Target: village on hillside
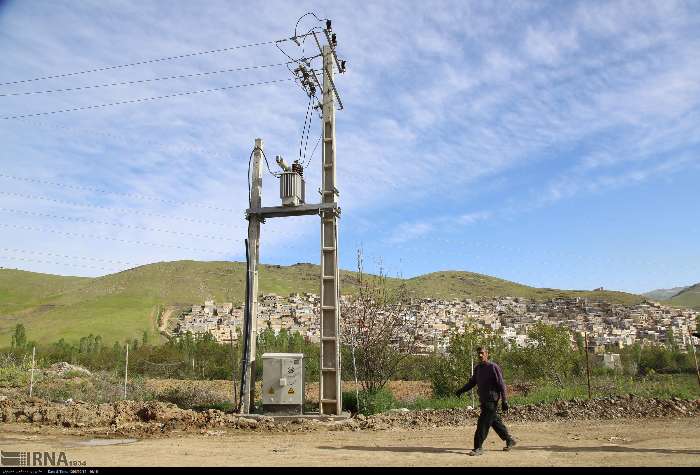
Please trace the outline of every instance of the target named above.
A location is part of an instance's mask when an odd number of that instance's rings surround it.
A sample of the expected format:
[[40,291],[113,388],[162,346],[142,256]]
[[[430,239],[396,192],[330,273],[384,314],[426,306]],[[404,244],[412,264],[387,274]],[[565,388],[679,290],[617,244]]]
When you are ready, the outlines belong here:
[[[676,344],[682,351],[691,341],[699,313],[692,310],[673,308],[651,301],[629,306],[579,298],[559,298],[541,302],[515,297],[441,300],[428,298],[414,299],[403,310],[404,317],[418,322],[416,353],[443,352],[447,350],[450,332],[461,331],[469,324],[499,331],[503,339],[520,346],[526,346],[528,342],[527,331],[537,322],[565,326],[573,332],[587,333],[591,350],[598,353],[634,344]],[[297,332],[312,342],[319,342],[319,297],[311,292],[284,297],[265,293],[259,301],[257,328],[259,333],[269,328],[276,333],[283,329],[289,332]],[[243,322],[243,307],[227,303],[217,304],[211,299],[200,305],[195,305],[181,314],[173,332],[174,337],[188,332],[199,335],[210,332],[217,341],[224,343],[237,339]],[[350,303],[346,296],[341,296],[343,306]]]

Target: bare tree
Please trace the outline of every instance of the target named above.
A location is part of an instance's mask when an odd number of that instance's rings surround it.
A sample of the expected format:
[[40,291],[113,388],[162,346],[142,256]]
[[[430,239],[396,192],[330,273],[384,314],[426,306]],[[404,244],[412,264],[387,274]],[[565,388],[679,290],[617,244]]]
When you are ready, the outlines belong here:
[[382,268],[378,276],[368,276],[364,274],[362,252],[358,249],[358,278],[357,293],[342,310],[342,330],[343,342],[352,347],[355,363],[356,377],[360,382],[363,390],[369,393],[375,393],[384,387],[391,377],[395,375],[402,361],[414,351],[418,326],[417,312],[412,311],[408,294],[405,284],[391,285]]

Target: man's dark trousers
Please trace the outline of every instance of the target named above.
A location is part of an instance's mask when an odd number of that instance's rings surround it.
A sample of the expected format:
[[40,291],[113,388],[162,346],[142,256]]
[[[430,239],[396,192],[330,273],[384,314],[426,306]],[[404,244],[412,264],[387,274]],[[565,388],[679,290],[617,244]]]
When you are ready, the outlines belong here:
[[498,436],[505,441],[510,437],[507,429],[497,412],[497,401],[487,401],[481,403],[481,410],[477,425],[476,431],[474,437],[474,448],[482,448],[482,445],[488,434],[490,427],[493,427]]

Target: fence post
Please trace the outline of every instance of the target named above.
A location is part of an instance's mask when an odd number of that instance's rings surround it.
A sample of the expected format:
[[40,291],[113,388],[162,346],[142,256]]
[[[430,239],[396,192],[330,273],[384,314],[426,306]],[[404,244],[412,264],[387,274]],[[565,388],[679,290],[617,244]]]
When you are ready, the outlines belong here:
[[590,373],[590,365],[588,347],[588,342],[587,333],[588,332],[584,333],[585,343],[586,363],[587,373],[588,395],[588,399],[591,400],[592,398],[591,390]]
[[33,394],[33,379],[35,368],[35,347],[33,347],[32,360],[32,364],[30,378],[30,389],[29,394],[31,398]]
[[698,366],[698,362],[696,354],[694,338],[696,337],[692,336],[691,337],[691,345],[693,353],[696,370],[696,374],[698,382],[699,386],[700,384],[700,370]]
[[128,398],[127,397],[127,385],[128,365],[129,346],[127,342],[126,347],[125,367],[124,388],[124,399]]
[[237,389],[237,385],[236,383],[237,379],[236,370],[236,353],[234,345],[233,336],[233,331],[230,327],[230,338],[232,357],[232,371],[233,393],[233,401],[234,407],[238,407]]

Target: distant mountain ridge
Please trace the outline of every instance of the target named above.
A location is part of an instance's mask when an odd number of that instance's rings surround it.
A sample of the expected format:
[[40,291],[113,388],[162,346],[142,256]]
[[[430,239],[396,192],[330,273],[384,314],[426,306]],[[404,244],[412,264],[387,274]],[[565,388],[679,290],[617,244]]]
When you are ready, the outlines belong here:
[[676,288],[664,289],[657,289],[641,294],[644,296],[654,300],[666,300],[671,298],[690,287],[674,287]]
[[684,289],[664,302],[672,305],[685,307],[700,311],[700,282]]
[[[222,262],[176,261],[150,264],[97,278],[67,277],[0,268],[0,347],[9,345],[11,333],[17,323],[24,323],[30,340],[47,343],[63,338],[74,341],[89,334],[101,335],[105,341],[122,341],[128,338],[141,337],[144,331],[157,336],[159,310],[166,306],[186,306],[212,299],[221,302],[242,303],[245,290],[245,262]],[[411,295],[421,298],[455,299],[508,296],[542,300],[560,297],[581,297],[630,305],[643,301],[644,297],[623,292],[565,290],[536,288],[481,274],[461,271],[433,272],[409,279],[387,278],[389,287],[404,284]],[[319,293],[319,265],[300,263],[291,266],[261,265],[259,272],[259,292],[286,295],[292,293]],[[341,269],[341,293],[352,294],[356,291],[357,273]]]

